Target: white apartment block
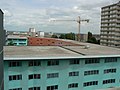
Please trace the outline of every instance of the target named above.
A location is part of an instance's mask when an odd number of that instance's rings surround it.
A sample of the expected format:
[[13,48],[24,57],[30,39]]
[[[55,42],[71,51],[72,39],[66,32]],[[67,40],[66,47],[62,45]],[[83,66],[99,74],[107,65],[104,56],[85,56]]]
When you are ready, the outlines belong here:
[[103,7],[102,6],[101,13],[101,35],[100,44],[102,45],[116,47],[120,48],[120,0],[118,3],[110,5]]

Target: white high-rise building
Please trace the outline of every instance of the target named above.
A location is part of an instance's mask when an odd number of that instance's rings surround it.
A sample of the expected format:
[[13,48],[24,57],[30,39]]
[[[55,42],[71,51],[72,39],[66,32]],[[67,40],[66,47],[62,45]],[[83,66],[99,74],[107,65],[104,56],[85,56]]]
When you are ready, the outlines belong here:
[[36,32],[35,28],[29,28],[29,36],[34,37],[36,36]]
[[102,6],[101,13],[101,37],[100,44],[102,45],[116,47],[120,47],[120,0],[119,2],[114,4],[103,7]]

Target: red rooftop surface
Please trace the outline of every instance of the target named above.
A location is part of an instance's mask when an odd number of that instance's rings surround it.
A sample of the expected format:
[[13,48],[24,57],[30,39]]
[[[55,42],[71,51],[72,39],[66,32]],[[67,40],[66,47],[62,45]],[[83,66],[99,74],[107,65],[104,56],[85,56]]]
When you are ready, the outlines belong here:
[[80,46],[80,44],[76,44],[66,40],[67,41],[58,39],[52,38],[46,38],[32,37],[28,37],[28,46]]

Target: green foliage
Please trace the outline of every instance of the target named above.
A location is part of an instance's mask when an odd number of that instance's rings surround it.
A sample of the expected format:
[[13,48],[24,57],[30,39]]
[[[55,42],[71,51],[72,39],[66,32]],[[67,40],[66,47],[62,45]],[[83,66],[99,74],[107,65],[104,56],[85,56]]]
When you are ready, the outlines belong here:
[[[64,34],[60,34],[59,38],[62,39],[66,39],[75,40],[75,34],[71,32],[71,33]],[[52,35],[51,39],[52,38],[58,38],[57,35]]]
[[53,38],[58,38],[56,34],[55,36],[54,34],[50,37]]
[[88,39],[89,41],[92,37],[92,33],[90,32],[88,32]]
[[7,44],[10,46],[14,46],[14,45],[13,41],[11,41]]
[[100,40],[96,40],[96,38],[92,36],[92,33],[90,32],[88,32],[88,38],[87,42],[89,43],[100,44]]
[[61,34],[59,38],[61,39],[65,39],[65,34]]
[[66,39],[75,40],[75,34],[71,32],[71,33],[66,34]]

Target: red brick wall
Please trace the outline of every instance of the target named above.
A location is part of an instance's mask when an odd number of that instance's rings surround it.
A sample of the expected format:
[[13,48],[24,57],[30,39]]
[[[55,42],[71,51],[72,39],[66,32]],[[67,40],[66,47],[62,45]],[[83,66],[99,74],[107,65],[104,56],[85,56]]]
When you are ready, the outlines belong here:
[[79,46],[79,44],[75,44],[67,41],[64,41],[52,38],[44,38],[32,37],[28,37],[28,46]]

